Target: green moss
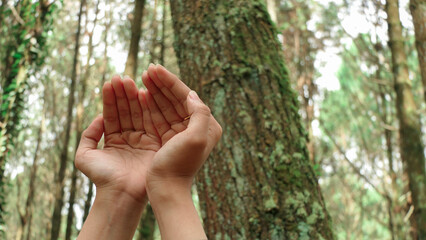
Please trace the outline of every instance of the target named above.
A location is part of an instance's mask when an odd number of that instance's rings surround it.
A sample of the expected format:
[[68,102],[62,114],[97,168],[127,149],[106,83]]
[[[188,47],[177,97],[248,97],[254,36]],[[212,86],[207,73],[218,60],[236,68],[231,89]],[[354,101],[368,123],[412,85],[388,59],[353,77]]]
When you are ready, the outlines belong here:
[[266,185],[262,187],[262,193],[264,208],[268,212],[273,210],[278,209],[278,204],[277,206],[278,200],[277,193],[271,189],[269,185]]

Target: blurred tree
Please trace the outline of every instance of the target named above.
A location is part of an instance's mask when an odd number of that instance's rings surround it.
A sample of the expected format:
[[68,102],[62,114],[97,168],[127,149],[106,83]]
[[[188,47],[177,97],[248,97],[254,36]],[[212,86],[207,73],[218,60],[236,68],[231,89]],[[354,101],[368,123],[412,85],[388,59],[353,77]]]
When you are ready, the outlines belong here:
[[287,68],[289,69],[289,76],[292,83],[299,93],[299,97],[301,104],[301,114],[304,121],[304,125],[309,135],[307,145],[311,162],[315,163],[315,156],[314,139],[312,127],[312,123],[314,119],[314,97],[317,93],[317,87],[314,81],[316,71],[314,64],[316,54],[323,46],[322,39],[318,39],[313,31],[308,28],[308,23],[311,19],[312,12],[312,8],[319,6],[312,1],[302,1],[298,0],[284,1],[277,1],[277,5],[274,1],[270,0],[266,2],[271,6],[278,5],[277,8],[269,10],[274,12],[278,11],[278,17],[275,17],[278,28],[282,36],[283,51]]
[[60,230],[62,219],[62,214],[61,214],[64,202],[64,197],[65,177],[66,169],[68,162],[69,147],[71,132],[71,126],[73,119],[73,114],[75,98],[75,93],[77,77],[77,66],[78,62],[80,45],[81,25],[81,21],[83,13],[83,9],[86,4],[86,0],[80,0],[80,9],[78,15],[78,19],[77,30],[75,36],[75,41],[73,61],[70,86],[69,90],[67,112],[66,125],[64,131],[65,136],[64,141],[60,155],[60,161],[59,170],[55,178],[56,185],[55,194],[55,200],[54,209],[51,220],[52,229],[51,230],[51,240],[56,240],[59,238]]
[[[86,127],[83,116],[84,110],[84,102],[86,101],[86,97],[88,81],[91,71],[92,66],[91,61],[93,57],[94,46],[93,41],[93,37],[94,31],[97,25],[99,10],[100,12],[99,5],[100,1],[99,0],[95,2],[94,18],[91,31],[87,30],[89,10],[89,5],[86,7],[85,16],[86,21],[85,26],[85,31],[89,37],[87,46],[88,50],[87,57],[82,76],[78,84],[80,88],[77,88],[78,95],[77,102],[77,109],[75,122],[76,128],[76,134],[74,152],[77,150],[81,137],[83,131]],[[77,169],[73,163],[72,167],[71,180],[70,195],[69,199],[67,220],[65,238],[67,240],[71,239],[72,232],[75,227],[74,220],[74,204],[76,200],[77,188],[77,181],[79,173]]]
[[139,43],[141,37],[142,25],[143,14],[145,5],[145,0],[135,0],[134,12],[132,16],[131,29],[131,34],[130,45],[124,72],[124,74],[129,76],[130,78],[135,79],[137,72],[138,63]]
[[419,64],[422,78],[424,99],[426,102],[426,13],[426,1],[422,0],[410,0],[410,8],[413,20],[415,31],[416,44]]
[[227,1],[188,1],[170,1],[175,35],[175,48],[179,62],[182,78],[204,98],[223,127],[224,131],[222,139],[198,175],[198,190],[205,229],[209,238],[288,239],[333,239],[329,218],[309,158],[306,146],[306,134],[301,123],[296,96],[291,89],[287,71],[283,63],[280,44],[277,39],[277,35],[263,2],[254,0],[248,1],[237,0]]
[[396,103],[397,115],[399,122],[399,139],[401,156],[408,178],[409,188],[411,192],[411,196],[414,209],[413,216],[417,224],[417,229],[413,229],[413,238],[422,237],[426,237],[426,179],[425,164],[424,147],[422,141],[422,134],[418,110],[413,96],[407,63],[407,59],[404,47],[405,40],[402,34],[402,26],[400,20],[398,2],[397,0],[387,0],[386,5],[389,39],[389,45],[392,55],[392,68],[394,76],[394,85],[396,93]]
[[[40,147],[45,126],[44,107],[43,108],[42,119],[37,135],[36,145],[33,157],[33,161],[30,174],[28,194],[25,203],[24,212],[21,212],[21,208],[19,205],[19,201],[17,201],[17,207],[21,225],[19,227],[16,234],[16,240],[24,240],[24,233],[26,225],[31,223],[32,216],[33,212],[33,205],[34,197],[36,186],[35,184],[36,180],[40,151]],[[31,234],[30,227],[27,234],[27,238],[29,238]]]
[[[0,225],[3,225],[4,203],[4,170],[8,154],[10,149],[13,145],[13,140],[19,131],[20,113],[24,107],[26,96],[22,93],[27,87],[28,76],[35,73],[44,62],[46,51],[46,41],[52,22],[52,15],[58,6],[54,2],[50,3],[44,0],[36,3],[27,0],[20,1],[15,5],[11,5],[6,9],[7,1],[2,1],[0,12],[1,23],[0,28],[2,35],[1,64],[0,68],[1,72],[0,78],[2,95],[0,100],[1,104],[0,125]],[[4,29],[4,21],[6,21],[8,28]]]

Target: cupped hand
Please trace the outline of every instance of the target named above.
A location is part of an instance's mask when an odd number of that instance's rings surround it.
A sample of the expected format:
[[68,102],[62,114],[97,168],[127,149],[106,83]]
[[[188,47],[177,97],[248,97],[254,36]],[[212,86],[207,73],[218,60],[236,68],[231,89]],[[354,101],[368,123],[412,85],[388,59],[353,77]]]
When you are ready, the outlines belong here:
[[[152,126],[149,114],[144,115],[138,97],[138,90],[133,80],[125,77],[123,81],[120,77],[115,76],[110,83],[106,83],[103,87],[103,116],[97,117],[83,133],[81,139],[76,155],[75,162],[76,167],[94,182],[97,187],[98,191],[113,191],[126,194],[135,199],[142,202],[146,201],[146,178],[148,170],[156,153],[161,148],[161,140],[157,134],[152,131]],[[105,143],[103,149],[97,149],[97,145],[103,135]]]
[[148,91],[139,91],[139,98],[144,110],[144,115],[150,114],[152,124],[161,140],[161,147],[155,155],[147,176],[148,191],[152,190],[157,187],[172,186],[176,184],[182,184],[190,187],[194,177],[220,138],[222,133],[222,129],[210,112],[210,110],[201,100],[196,93],[187,86],[173,74],[160,65],[155,66],[151,65],[148,69],[148,71],[143,73],[142,79]]

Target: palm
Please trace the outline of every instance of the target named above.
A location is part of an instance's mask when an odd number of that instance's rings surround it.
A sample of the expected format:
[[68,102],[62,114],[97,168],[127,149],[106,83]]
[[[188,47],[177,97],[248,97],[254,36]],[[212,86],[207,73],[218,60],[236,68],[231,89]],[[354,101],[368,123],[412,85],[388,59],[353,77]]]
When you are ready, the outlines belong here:
[[[110,135],[105,144],[103,149],[97,149],[86,152],[87,166],[84,166],[82,170],[87,169],[87,174],[98,187],[115,185],[116,186],[125,186],[127,192],[137,197],[142,196],[145,190],[145,181],[146,173],[156,152],[160,147],[160,143],[158,138],[149,136],[142,132],[133,131],[135,132],[127,132],[123,134],[119,133]],[[102,161],[97,160],[102,159]]]
[[83,139],[76,156],[76,164],[80,170],[88,176],[96,185],[99,188],[107,187],[126,192],[138,199],[144,197],[146,189],[145,184],[146,173],[150,166],[155,153],[161,148],[161,140],[157,134],[145,130],[143,122],[150,119],[143,118],[142,110],[138,98],[138,91],[133,81],[129,79],[122,80],[117,77],[112,79],[112,84],[108,83],[103,87],[103,97],[104,109],[103,118],[96,119],[87,130],[86,135],[93,135],[86,137],[86,141],[98,142],[103,133],[105,137],[105,144],[103,149],[96,149],[94,142],[90,147],[84,148]]

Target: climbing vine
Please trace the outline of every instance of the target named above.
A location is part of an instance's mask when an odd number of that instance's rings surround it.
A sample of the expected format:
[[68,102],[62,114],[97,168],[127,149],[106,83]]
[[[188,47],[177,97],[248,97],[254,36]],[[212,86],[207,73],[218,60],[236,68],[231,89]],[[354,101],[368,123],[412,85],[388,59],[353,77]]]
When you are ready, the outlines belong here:
[[10,28],[0,28],[1,35],[9,37],[1,39],[1,61],[4,65],[0,67],[2,71],[2,75],[0,75],[1,85],[0,112],[0,232],[4,233],[4,209],[5,181],[4,174],[7,158],[14,145],[13,140],[20,128],[21,113],[26,106],[26,98],[24,92],[29,89],[28,81],[28,77],[38,71],[43,64],[46,56],[48,47],[47,42],[52,25],[53,17],[62,3],[62,1],[52,1],[54,2],[22,0],[16,5],[1,6],[0,17],[3,21],[8,21]]

